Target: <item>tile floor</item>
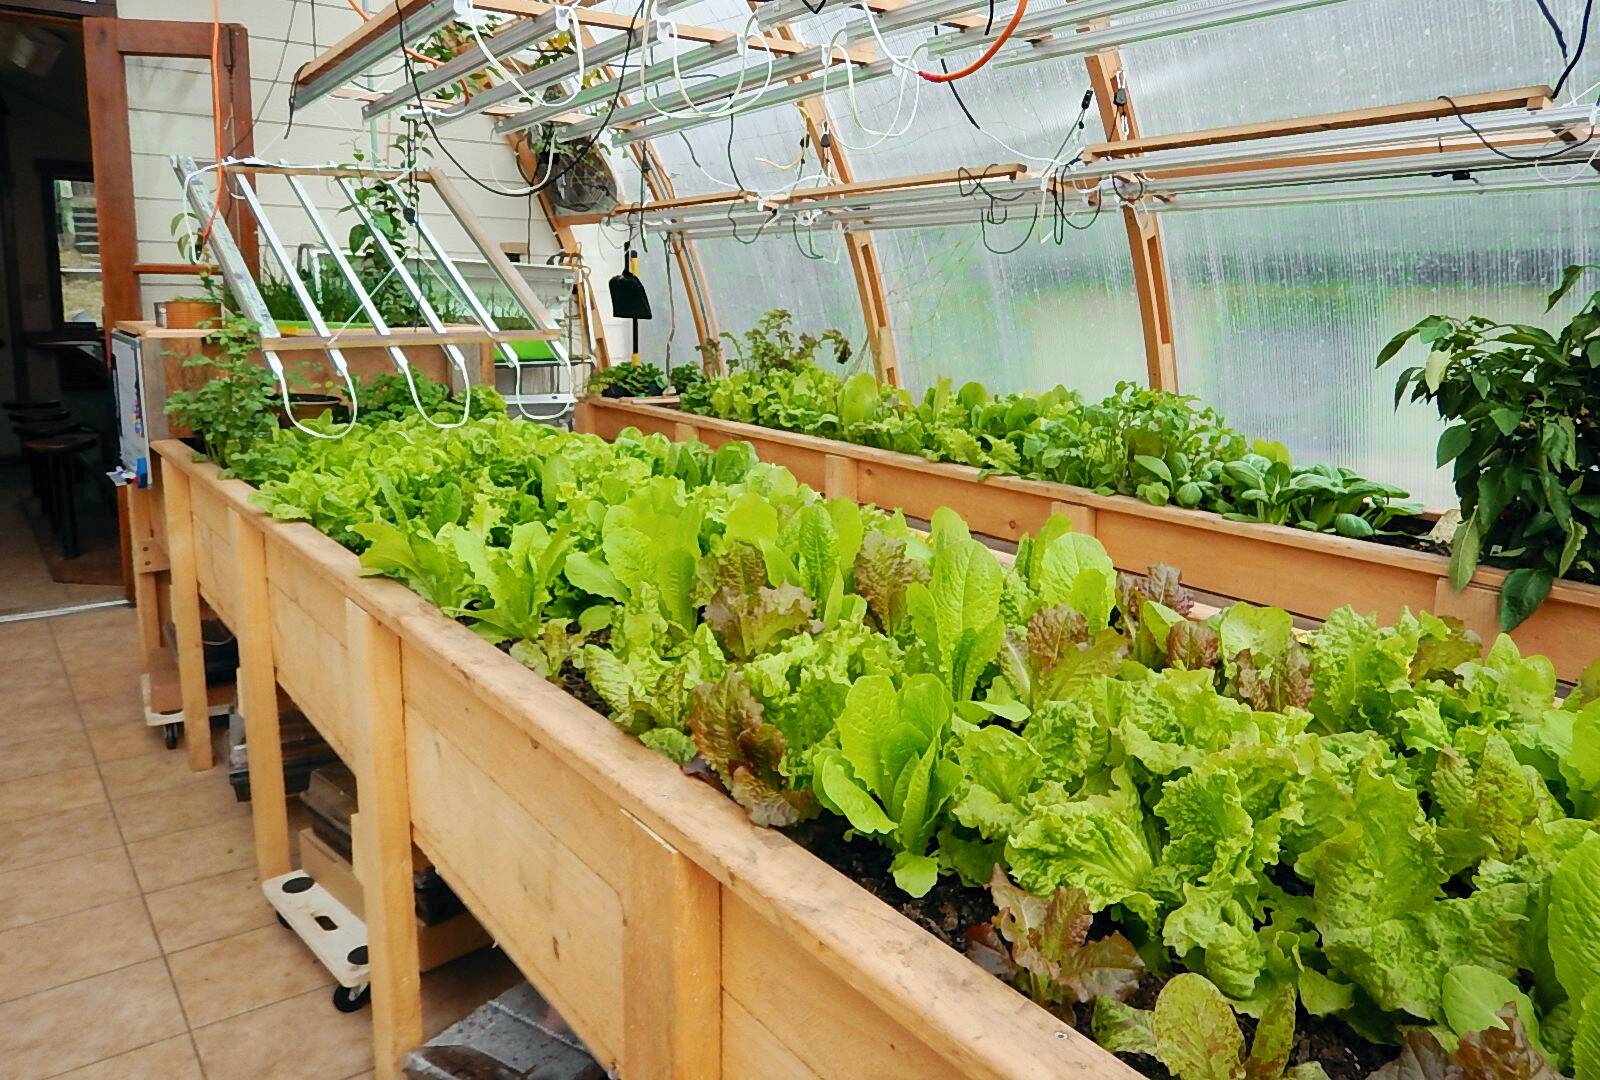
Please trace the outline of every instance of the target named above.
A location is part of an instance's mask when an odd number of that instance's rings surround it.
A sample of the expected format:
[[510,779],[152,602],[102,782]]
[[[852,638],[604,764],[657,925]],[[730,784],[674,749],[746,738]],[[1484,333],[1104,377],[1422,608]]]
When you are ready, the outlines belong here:
[[57,583],[51,578],[39,553],[37,542],[19,503],[21,471],[15,468],[0,469],[0,566],[6,572],[0,590],[0,616],[11,614],[122,598],[121,588]]
[[[331,1006],[332,979],[294,935],[277,924],[255,881],[248,804],[236,803],[223,766],[198,775],[141,720],[133,610],[117,608],[0,626],[0,1080],[278,1080],[341,1080],[371,1075],[370,1010],[342,1015]],[[425,1026],[431,1035],[519,979],[502,954],[486,949],[424,976]],[[0,611],[14,581],[12,552],[0,550]]]

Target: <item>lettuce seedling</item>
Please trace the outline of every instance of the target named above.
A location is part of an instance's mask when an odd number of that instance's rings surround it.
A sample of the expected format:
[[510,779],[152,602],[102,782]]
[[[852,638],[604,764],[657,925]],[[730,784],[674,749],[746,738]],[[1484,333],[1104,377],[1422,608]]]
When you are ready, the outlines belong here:
[[746,809],[752,821],[763,826],[787,826],[817,815],[817,802],[809,790],[788,790],[781,769],[785,746],[781,730],[763,719],[763,706],[754,698],[742,674],[734,670],[715,683],[704,684],[696,688],[689,726],[702,758],[712,767],[733,799]]
[[1078,889],[1058,888],[1048,897],[1035,896],[1015,886],[997,864],[988,885],[998,910],[992,921],[968,929],[966,953],[988,971],[1015,984],[1035,1001],[1053,1007],[1105,998],[1123,1001],[1136,990],[1145,966],[1132,942],[1118,932],[1090,941],[1088,936],[1093,917],[1087,895]]
[[1244,1039],[1227,998],[1203,976],[1183,972],[1169,981],[1159,994],[1154,1012],[1130,1007],[1107,996],[1097,999],[1093,1023],[1093,1035],[1103,1047],[1114,1052],[1153,1055],[1180,1080],[1315,1080],[1327,1076],[1319,1063],[1287,1066],[1294,1044],[1296,997],[1292,988],[1285,986],[1270,999],[1261,1016],[1248,1055]]
[[897,886],[912,896],[924,896],[937,880],[938,862],[927,850],[963,778],[963,769],[949,756],[952,704],[949,692],[937,676],[924,674],[910,676],[898,690],[887,675],[867,675],[854,682],[837,723],[839,747],[820,749],[814,763],[816,795],[825,807],[847,818],[857,832],[878,836],[896,853],[891,868]]

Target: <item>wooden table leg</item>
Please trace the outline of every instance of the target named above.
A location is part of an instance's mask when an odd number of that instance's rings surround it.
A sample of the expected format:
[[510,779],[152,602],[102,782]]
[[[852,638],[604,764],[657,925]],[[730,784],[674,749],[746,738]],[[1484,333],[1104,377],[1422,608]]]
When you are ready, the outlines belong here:
[[357,735],[349,764],[356,775],[360,825],[353,839],[357,847],[356,867],[361,880],[369,946],[375,1070],[378,1080],[397,1080],[404,1056],[423,1041],[420,974],[414,894],[407,760],[402,699],[400,642],[397,636],[354,603],[346,601],[346,642],[352,719]]
[[118,490],[126,493],[128,534],[127,538],[132,554],[132,586],[141,643],[148,667],[150,656],[163,650],[157,587],[157,574],[167,567],[164,560],[157,564],[152,518],[154,489],[128,485]]
[[264,534],[235,510],[229,510],[230,528],[239,574],[239,625],[234,628],[238,638],[240,663],[236,690],[245,724],[252,816],[259,876],[263,881],[288,872],[291,867],[288,821],[267,584]]
[[177,656],[188,758],[192,770],[207,770],[214,764],[211,740],[194,541],[190,479],[178,469],[168,469],[163,473],[163,488],[166,511],[171,584],[170,601],[177,641]]

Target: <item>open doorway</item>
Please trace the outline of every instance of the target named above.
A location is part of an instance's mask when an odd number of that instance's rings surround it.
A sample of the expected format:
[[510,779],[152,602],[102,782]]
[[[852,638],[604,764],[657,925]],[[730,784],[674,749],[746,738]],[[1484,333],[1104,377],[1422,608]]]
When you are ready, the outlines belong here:
[[103,301],[82,20],[0,9],[0,395],[5,409],[0,437],[0,617],[119,598],[122,594],[116,499],[105,473],[114,457],[115,415],[112,386],[104,358]]

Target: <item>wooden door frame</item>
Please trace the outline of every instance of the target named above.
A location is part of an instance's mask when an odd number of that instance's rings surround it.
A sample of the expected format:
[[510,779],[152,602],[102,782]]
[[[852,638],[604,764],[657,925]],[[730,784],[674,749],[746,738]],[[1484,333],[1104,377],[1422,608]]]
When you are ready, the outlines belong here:
[[[143,312],[139,278],[143,272],[171,272],[170,264],[154,264],[153,271],[139,267],[135,201],[125,60],[131,56],[211,60],[213,28],[209,22],[138,20],[98,17],[83,20],[91,137],[101,254],[105,330],[108,335],[118,321],[138,320]],[[229,23],[221,27],[223,135],[234,156],[251,156],[253,149],[248,33],[243,25]],[[258,266],[256,224],[239,200],[229,196],[224,199],[224,217],[250,267]]]

